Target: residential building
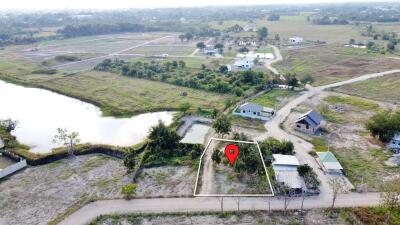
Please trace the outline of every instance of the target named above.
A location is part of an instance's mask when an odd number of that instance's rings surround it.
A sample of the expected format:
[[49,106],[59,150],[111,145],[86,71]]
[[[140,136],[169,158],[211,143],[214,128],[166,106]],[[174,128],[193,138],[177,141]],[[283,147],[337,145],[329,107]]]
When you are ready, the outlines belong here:
[[218,52],[218,50],[214,48],[206,47],[208,48],[204,48],[203,51],[203,53],[207,55],[216,55]]
[[253,22],[249,22],[243,29],[245,30],[243,31],[249,32],[253,32],[257,31],[256,24]]
[[328,151],[329,152],[317,152],[318,158],[318,162],[323,165],[321,166],[323,167],[325,172],[329,173],[338,174],[342,174],[343,167],[341,165],[334,155],[334,154]]
[[397,133],[392,139],[389,143],[388,145],[389,149],[390,149],[396,154],[400,154],[400,133]]
[[289,38],[289,43],[292,44],[300,44],[304,42],[304,39],[301,37],[293,37]]
[[305,184],[303,179],[300,176],[297,170],[297,168],[300,164],[297,158],[296,157],[291,155],[273,154],[273,158],[274,160],[272,164],[273,169],[275,174],[275,178],[277,183],[284,184],[290,188],[295,190],[298,194],[299,193],[305,188]]
[[316,111],[315,110],[311,110],[301,116],[295,121],[296,129],[302,132],[310,134],[316,134],[316,133],[319,129],[321,127],[321,123],[323,119],[321,115]]
[[259,105],[252,103],[244,103],[244,104],[237,106],[233,112],[233,115],[237,115],[250,118],[264,120],[270,120],[275,114],[274,110],[270,108]]
[[242,58],[235,59],[234,65],[236,69],[241,70],[249,70],[253,68],[254,64],[254,58],[246,57],[247,58],[241,59]]

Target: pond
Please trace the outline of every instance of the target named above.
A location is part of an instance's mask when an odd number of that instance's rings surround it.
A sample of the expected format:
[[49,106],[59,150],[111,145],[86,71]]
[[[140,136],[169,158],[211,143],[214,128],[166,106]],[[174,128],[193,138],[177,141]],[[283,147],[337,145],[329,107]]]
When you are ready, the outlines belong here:
[[206,135],[210,128],[210,126],[204,124],[196,123],[192,125],[186,133],[184,137],[181,141],[182,143],[197,144],[202,144],[204,143],[204,139]]
[[41,153],[49,152],[55,147],[59,147],[52,140],[58,128],[65,128],[70,132],[74,131],[78,132],[82,143],[103,144],[122,146],[130,146],[142,142],[146,137],[150,127],[156,124],[161,120],[168,125],[172,123],[174,112],[159,112],[142,114],[128,118],[103,117],[99,108],[91,104],[69,97],[46,90],[35,88],[28,88],[4,82],[0,80],[0,119],[5,119],[10,118],[19,122],[17,128],[13,133],[21,143],[30,146],[32,152]]

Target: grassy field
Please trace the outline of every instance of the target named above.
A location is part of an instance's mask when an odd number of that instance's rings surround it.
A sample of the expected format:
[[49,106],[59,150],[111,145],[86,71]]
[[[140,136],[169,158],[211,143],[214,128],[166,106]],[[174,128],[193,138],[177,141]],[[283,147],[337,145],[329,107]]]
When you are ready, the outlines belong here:
[[399,69],[400,63],[398,59],[388,58],[389,55],[383,55],[375,53],[369,53],[364,49],[349,48],[339,45],[329,45],[325,46],[313,47],[294,50],[282,50],[283,61],[274,64],[281,72],[294,72],[298,74],[300,78],[307,74],[311,75],[315,81],[314,85],[319,85],[337,82],[365,74],[390,70],[393,69]]
[[[317,41],[317,40],[324,41],[331,43],[337,42],[342,43],[347,42],[351,38],[359,39],[360,37],[359,33],[357,28],[351,25],[313,25],[309,22],[306,21],[306,14],[296,16],[281,16],[280,21],[268,21],[265,19],[259,20],[255,20],[256,26],[259,28],[264,26],[268,28],[271,38],[276,34],[279,34],[281,38],[288,38],[294,36],[303,36],[306,40]],[[225,29],[234,25],[237,24],[241,26],[245,26],[248,22],[244,20],[237,21],[233,20],[234,21],[225,21],[221,26],[216,22],[210,23],[211,27],[218,29]],[[256,32],[243,32],[235,35],[243,36],[247,36],[256,35]]]
[[269,92],[257,97],[258,98],[253,99],[251,102],[262,105],[266,107],[275,108],[273,109],[278,109],[284,106],[288,99],[298,94],[298,92],[294,91],[287,90],[281,89],[274,89]]
[[[391,74],[393,75],[388,75],[384,77],[381,77],[346,85],[336,88],[335,91],[351,95],[353,95],[385,102],[398,103],[400,102],[400,74]],[[400,65],[400,59],[399,62]]]
[[[222,110],[226,99],[231,96],[191,89],[154,81],[124,77],[117,74],[90,71],[71,74],[66,74],[61,71],[53,75],[31,74],[32,71],[38,68],[38,65],[15,54],[10,53],[6,56],[0,56],[0,79],[28,86],[41,87],[84,100],[98,105],[106,115],[120,115],[120,116],[167,109],[172,110],[178,109],[180,105],[187,102],[191,104],[193,109],[200,107],[206,109],[216,108]],[[183,91],[187,93],[187,96],[182,96]]]

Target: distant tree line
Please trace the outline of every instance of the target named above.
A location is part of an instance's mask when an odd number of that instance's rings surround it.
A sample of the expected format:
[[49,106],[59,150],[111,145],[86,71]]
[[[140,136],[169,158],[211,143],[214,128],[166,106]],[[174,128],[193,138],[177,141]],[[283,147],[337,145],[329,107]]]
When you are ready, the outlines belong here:
[[349,24],[349,21],[348,21],[344,19],[338,19],[336,18],[332,19],[328,16],[322,16],[324,17],[313,18],[312,20],[312,24],[319,25],[344,25]]
[[93,23],[89,24],[67,25],[62,29],[58,30],[58,34],[68,38],[71,37],[81,36],[94,35],[114,33],[123,32],[139,32],[152,31],[156,31],[156,28],[147,27],[140,24],[126,23],[117,23],[113,24],[101,23]]

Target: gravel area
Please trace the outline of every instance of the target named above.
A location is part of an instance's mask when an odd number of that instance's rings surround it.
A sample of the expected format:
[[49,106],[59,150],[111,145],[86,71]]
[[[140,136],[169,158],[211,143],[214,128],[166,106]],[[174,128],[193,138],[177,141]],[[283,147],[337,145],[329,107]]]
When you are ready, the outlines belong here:
[[6,180],[0,182],[0,225],[27,225],[43,225],[54,219],[60,214],[64,213],[67,209],[77,203],[86,199],[97,198],[117,198],[121,197],[120,191],[122,185],[132,180],[126,175],[126,171],[121,160],[102,155],[86,155],[60,160],[46,165],[34,167],[30,167],[12,176]]

